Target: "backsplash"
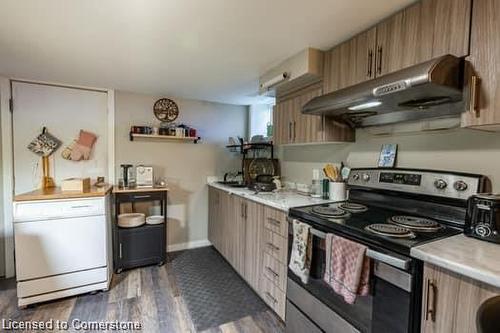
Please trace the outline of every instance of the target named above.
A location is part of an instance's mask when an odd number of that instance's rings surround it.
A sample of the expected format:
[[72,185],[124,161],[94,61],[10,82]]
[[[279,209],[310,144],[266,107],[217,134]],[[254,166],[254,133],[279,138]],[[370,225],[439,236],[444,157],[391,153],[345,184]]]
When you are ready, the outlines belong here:
[[359,129],[356,133],[356,143],[331,144],[296,146],[285,146],[279,147],[282,175],[285,180],[306,183],[310,183],[312,178],[312,169],[323,167],[326,162],[339,163],[343,161],[350,167],[376,167],[382,143],[398,143],[397,167],[418,168],[467,172],[484,174],[491,179],[493,192],[500,192],[500,138],[500,133],[494,133],[463,129],[456,129],[428,132],[387,135],[374,135],[363,129]]

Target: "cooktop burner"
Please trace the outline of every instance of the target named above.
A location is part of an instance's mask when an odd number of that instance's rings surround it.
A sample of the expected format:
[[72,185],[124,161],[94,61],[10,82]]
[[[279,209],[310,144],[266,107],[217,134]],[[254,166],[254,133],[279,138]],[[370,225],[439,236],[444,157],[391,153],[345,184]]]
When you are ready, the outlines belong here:
[[326,217],[333,218],[346,218],[350,216],[350,213],[346,211],[335,206],[314,206],[311,211],[315,214]]
[[411,230],[423,232],[436,232],[442,228],[439,223],[431,219],[419,217],[403,215],[396,215],[398,216],[393,216],[388,219],[388,222],[401,226]]
[[367,210],[368,208],[365,206],[357,203],[349,202],[345,202],[341,204],[340,203],[339,208],[340,208],[347,211],[355,213],[356,212],[363,212]]
[[408,229],[394,224],[384,224],[372,224],[365,227],[365,231],[366,230],[376,234],[389,237],[400,238],[407,238],[411,239],[416,237],[414,233]]

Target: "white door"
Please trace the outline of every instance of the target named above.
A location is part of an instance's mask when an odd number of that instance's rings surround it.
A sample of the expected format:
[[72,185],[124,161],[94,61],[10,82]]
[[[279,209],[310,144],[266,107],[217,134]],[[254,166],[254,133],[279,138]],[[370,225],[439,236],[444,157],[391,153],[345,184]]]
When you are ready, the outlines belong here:
[[[73,177],[86,177],[108,176],[107,129],[108,124],[107,97],[107,92],[22,82],[12,81],[12,96],[14,101],[13,120],[13,138],[15,190],[15,195],[39,188],[41,179],[41,158],[27,149],[28,144],[40,133],[43,127],[47,127],[48,131],[63,142],[63,146],[53,154],[50,160],[52,169],[51,173],[58,185],[62,179]],[[60,155],[65,146],[72,143],[78,136],[80,128],[97,134],[98,138],[90,160],[77,162],[64,160]]]
[[37,278],[96,268],[106,266],[106,220],[104,216],[92,216],[75,218],[26,222],[14,222],[14,229],[16,248],[16,266],[17,280],[22,281]]

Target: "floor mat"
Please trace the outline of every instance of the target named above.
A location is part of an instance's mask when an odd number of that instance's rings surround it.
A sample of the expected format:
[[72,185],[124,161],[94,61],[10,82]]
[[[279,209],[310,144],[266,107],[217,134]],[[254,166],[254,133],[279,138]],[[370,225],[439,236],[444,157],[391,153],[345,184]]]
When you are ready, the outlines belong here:
[[235,321],[241,318],[267,310],[266,305],[257,295],[241,278],[213,247],[203,247],[169,254],[175,280],[189,311],[196,329],[200,331],[221,325],[225,323]]

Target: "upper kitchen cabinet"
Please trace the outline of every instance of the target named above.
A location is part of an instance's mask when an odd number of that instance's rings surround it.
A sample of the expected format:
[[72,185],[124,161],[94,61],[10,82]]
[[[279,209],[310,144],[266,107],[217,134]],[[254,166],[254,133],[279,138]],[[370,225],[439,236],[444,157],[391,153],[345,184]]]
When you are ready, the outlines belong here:
[[470,65],[467,71],[466,96],[468,96],[468,112],[464,113],[462,119],[462,126],[491,131],[500,131],[500,63],[498,60],[500,56],[500,21],[499,17],[500,9],[500,1],[496,0],[475,0],[473,6],[471,28],[471,46],[470,55],[467,59]]
[[323,91],[321,83],[310,86],[289,95],[277,97],[277,102],[274,111],[274,144],[301,144],[331,142],[348,142],[354,140],[354,131],[346,125],[338,123],[324,116],[310,115],[306,115],[302,114],[302,107],[308,102],[315,97],[321,96]]
[[356,36],[353,38],[333,48],[325,54],[323,81],[325,94],[337,90],[374,78],[375,74],[376,30],[377,29],[373,28]]
[[470,22],[471,0],[423,0],[407,8],[385,20],[376,26],[377,43],[376,56],[376,77],[447,54],[451,54],[461,58],[469,54],[469,36]]

